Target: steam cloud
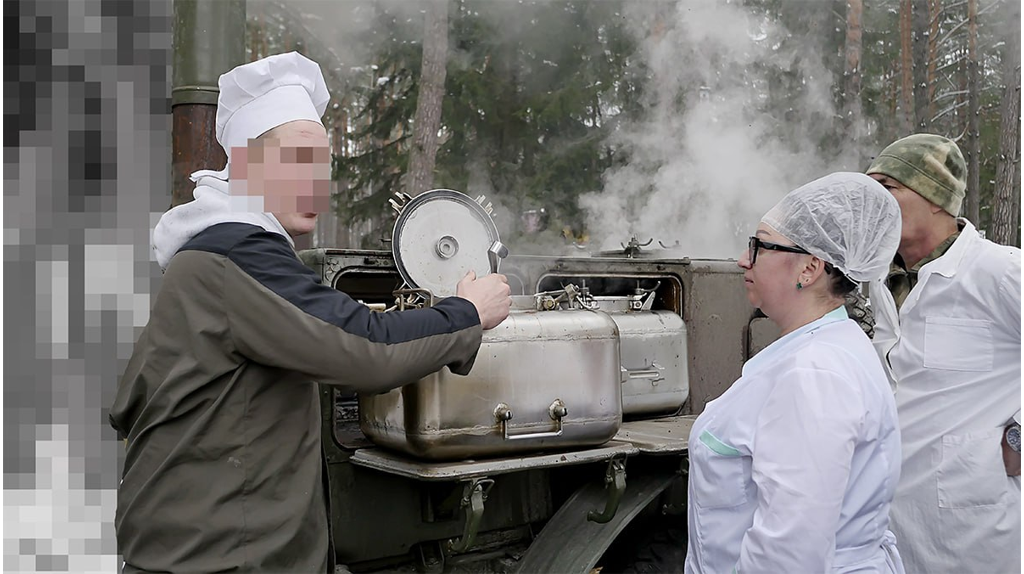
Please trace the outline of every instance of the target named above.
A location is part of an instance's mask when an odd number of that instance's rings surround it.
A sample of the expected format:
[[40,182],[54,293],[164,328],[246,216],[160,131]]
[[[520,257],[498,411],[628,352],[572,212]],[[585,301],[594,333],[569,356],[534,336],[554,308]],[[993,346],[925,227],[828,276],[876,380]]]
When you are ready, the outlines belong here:
[[[819,47],[795,40],[780,25],[726,0],[681,2],[660,13],[658,6],[643,2],[629,3],[626,16],[641,45],[641,55],[650,71],[646,117],[641,123],[619,126],[608,143],[631,156],[628,164],[605,172],[603,190],[581,197],[581,206],[587,213],[591,242],[601,249],[617,249],[634,234],[643,242],[651,238],[669,245],[679,241],[679,255],[716,258],[737,256],[762,215],[789,190],[828,172],[857,168],[822,159],[816,143],[831,127],[836,114],[830,90],[835,78],[822,64]],[[801,93],[783,118],[766,108],[771,79],[781,75],[799,80]]]
[[[641,46],[637,56],[647,67],[645,114],[640,122],[626,122],[609,111],[604,117],[620,122],[606,143],[629,158],[628,164],[605,172],[603,189],[580,197],[580,207],[586,211],[591,250],[616,250],[633,235],[669,245],[679,242],[677,256],[735,258],[763,214],[789,190],[832,171],[862,169],[853,150],[829,158],[818,146],[823,137],[835,131],[837,113],[832,95],[833,84],[840,79],[822,64],[822,46],[813,38],[796,38],[778,22],[735,0],[681,0],[675,3],[637,0],[624,3],[622,15]],[[423,6],[403,0],[365,0],[337,3],[318,0],[249,0],[252,7],[289,8],[335,57],[329,66],[349,84],[367,82],[370,57],[366,46],[358,44],[356,32],[373,28],[374,3],[387,8],[395,17],[412,23],[422,17]],[[474,8],[481,15],[500,24],[501,41],[513,41],[528,28],[544,1],[482,3]],[[485,194],[494,202],[503,237],[512,231],[515,210],[503,204],[501,190],[493,189],[484,165],[474,165],[467,195]],[[797,84],[797,94],[782,111],[771,94],[781,88],[788,92]],[[418,24],[407,31],[414,36],[398,40],[420,42]],[[562,242],[540,252],[564,252],[568,247]],[[448,57],[458,62],[461,55],[456,51]]]

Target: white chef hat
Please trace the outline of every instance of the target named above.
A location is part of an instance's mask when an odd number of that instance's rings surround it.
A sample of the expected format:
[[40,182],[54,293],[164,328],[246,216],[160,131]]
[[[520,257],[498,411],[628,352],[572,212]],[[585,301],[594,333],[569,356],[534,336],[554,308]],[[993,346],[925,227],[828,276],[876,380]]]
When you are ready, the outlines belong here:
[[869,176],[859,173],[840,172],[831,174],[806,184],[788,194],[762,218],[763,222],[801,247],[838,268],[852,281],[863,282],[883,278],[896,253],[900,240],[902,223],[898,203],[886,189]]
[[230,159],[232,147],[245,147],[250,139],[256,138],[271,129],[288,122],[299,120],[308,120],[323,124],[321,120],[330,98],[326,82],[318,64],[296,52],[270,56],[235,68],[219,77],[219,91],[216,119],[216,137]]

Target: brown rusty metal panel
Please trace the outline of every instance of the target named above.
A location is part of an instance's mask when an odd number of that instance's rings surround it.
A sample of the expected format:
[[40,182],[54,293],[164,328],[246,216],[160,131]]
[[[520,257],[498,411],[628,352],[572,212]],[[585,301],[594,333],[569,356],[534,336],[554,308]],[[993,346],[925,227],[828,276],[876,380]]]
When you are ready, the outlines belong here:
[[700,414],[707,403],[721,395],[740,376],[743,363],[747,358],[747,328],[755,312],[747,300],[742,271],[734,262],[694,262],[687,277],[684,315],[689,333],[690,392],[685,412],[689,414]]
[[766,317],[759,317],[752,321],[749,328],[748,347],[748,358],[755,355],[779,338],[780,332],[779,327]]

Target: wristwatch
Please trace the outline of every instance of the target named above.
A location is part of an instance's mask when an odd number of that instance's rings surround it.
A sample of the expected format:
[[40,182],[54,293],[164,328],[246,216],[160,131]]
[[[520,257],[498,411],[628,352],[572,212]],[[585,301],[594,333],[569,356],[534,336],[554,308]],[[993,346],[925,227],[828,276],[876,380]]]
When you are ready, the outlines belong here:
[[1015,424],[1006,430],[1005,436],[1007,443],[1010,447],[1012,449],[1019,454],[1021,453],[1021,428],[1020,424]]

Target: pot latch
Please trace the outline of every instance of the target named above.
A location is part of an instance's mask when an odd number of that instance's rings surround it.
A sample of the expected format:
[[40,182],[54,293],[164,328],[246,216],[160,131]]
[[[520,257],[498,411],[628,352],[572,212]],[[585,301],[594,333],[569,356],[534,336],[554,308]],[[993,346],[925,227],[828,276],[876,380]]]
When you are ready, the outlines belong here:
[[626,487],[626,461],[624,455],[622,458],[614,457],[610,460],[604,478],[606,496],[605,507],[603,512],[589,511],[586,520],[601,524],[607,523],[615,516],[622,496]]
[[490,491],[494,484],[494,479],[483,477],[464,482],[464,488],[460,506],[464,510],[465,518],[465,524],[462,536],[459,540],[449,539],[448,544],[448,551],[454,553],[462,553],[471,548],[477,534],[484,511],[484,505]]

